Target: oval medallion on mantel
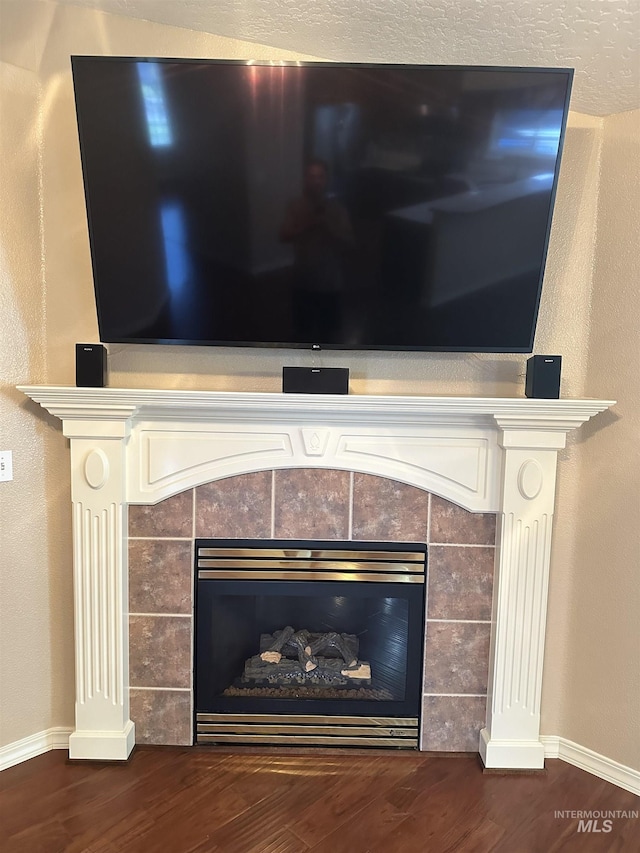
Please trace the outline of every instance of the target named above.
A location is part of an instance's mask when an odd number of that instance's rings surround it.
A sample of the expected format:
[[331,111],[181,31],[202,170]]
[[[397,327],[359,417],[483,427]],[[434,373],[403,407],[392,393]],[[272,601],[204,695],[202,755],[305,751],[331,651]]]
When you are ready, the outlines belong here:
[[518,475],[518,488],[522,496],[529,500],[533,500],[539,495],[542,488],[544,476],[540,463],[536,460],[530,458],[524,462],[520,468]]
[[104,451],[100,447],[90,451],[85,459],[84,472],[86,480],[90,487],[94,489],[101,489],[105,484],[109,475],[109,461]]

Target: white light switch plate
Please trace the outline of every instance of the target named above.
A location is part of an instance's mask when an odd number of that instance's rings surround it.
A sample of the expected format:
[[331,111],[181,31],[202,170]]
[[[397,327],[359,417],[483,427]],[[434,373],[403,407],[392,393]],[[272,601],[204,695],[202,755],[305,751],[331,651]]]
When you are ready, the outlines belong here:
[[0,482],[13,480],[12,457],[12,451],[0,451]]

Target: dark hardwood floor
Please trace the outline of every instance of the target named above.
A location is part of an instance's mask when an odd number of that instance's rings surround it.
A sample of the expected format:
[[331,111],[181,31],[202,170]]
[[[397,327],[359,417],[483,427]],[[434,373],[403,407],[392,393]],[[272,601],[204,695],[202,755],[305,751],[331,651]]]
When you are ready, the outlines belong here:
[[535,775],[483,775],[477,756],[441,757],[422,753],[354,752],[299,754],[267,751],[224,751],[214,748],[137,748],[128,764],[113,765],[70,763],[64,751],[53,751],[0,773],[0,850],[4,853],[156,853],[408,853],[451,851],[469,853],[551,853],[555,851],[640,851],[640,818],[613,818],[609,833],[603,821],[580,828],[578,818],[556,817],[557,810],[639,811],[639,798],[561,761],[548,759],[546,773]]

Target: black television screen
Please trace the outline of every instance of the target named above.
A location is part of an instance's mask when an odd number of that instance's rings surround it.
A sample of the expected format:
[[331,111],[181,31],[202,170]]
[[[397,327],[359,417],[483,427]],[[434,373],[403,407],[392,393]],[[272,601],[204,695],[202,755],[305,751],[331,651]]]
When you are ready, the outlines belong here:
[[314,63],[268,64],[227,61],[74,56],[72,62],[99,329],[102,341],[368,349],[519,352],[532,350],[572,78],[571,69],[505,68]]

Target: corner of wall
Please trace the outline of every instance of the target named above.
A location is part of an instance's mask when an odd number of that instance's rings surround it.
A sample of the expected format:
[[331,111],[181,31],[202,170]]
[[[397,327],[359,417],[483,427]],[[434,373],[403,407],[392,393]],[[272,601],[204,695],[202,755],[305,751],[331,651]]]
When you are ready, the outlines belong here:
[[640,593],[636,573],[640,552],[636,510],[640,504],[640,479],[638,475],[637,436],[640,429],[640,382],[638,378],[638,319],[640,315],[640,296],[637,286],[637,232],[640,162],[640,110],[603,118],[593,280],[584,393],[618,400],[614,409],[585,428],[579,451],[578,487],[581,512],[575,517],[572,581],[565,617],[567,638],[561,708],[556,733],[627,765],[640,769],[640,741],[632,736],[640,721],[640,679],[636,651],[640,646]]

